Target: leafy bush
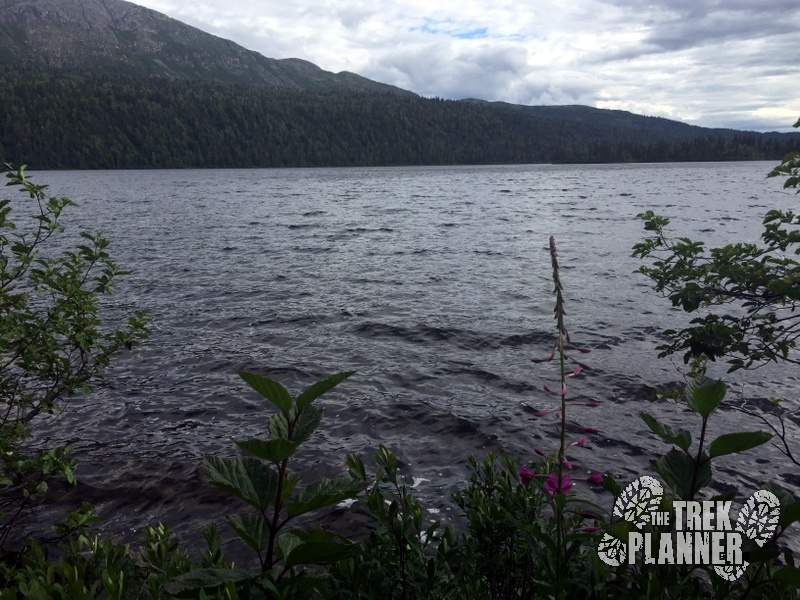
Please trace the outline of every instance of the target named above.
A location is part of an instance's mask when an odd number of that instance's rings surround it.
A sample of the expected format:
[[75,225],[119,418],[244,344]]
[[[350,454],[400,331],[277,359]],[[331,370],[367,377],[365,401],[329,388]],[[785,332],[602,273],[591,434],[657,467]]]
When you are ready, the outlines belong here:
[[[6,164],[0,168],[8,180],[7,185],[17,188],[23,198],[0,200],[0,561],[13,560],[12,552],[20,552],[25,514],[34,500],[47,489],[47,479],[59,475],[74,483],[69,449],[50,449],[35,453],[26,448],[31,426],[39,415],[59,410],[71,395],[83,391],[100,376],[118,350],[135,346],[146,336],[147,314],[139,311],[124,322],[105,327],[99,317],[103,297],[113,294],[117,278],[125,274],[110,258],[108,251],[109,241],[103,234],[80,233],[80,243],[71,250],[62,238],[62,211],[75,204],[67,198],[47,197],[47,186],[35,184],[28,179],[23,167],[17,170]],[[15,211],[33,215],[12,220]]]
[[[770,210],[763,219],[762,245],[747,243],[733,243],[706,251],[704,242],[684,238],[670,240],[664,232],[670,220],[649,210],[637,216],[644,221],[644,228],[655,235],[634,246],[633,255],[640,258],[655,257],[652,266],[642,265],[638,270],[652,280],[655,290],[669,298],[674,306],[679,306],[688,313],[728,305],[735,307],[729,314],[713,312],[693,319],[690,326],[680,330],[667,330],[668,343],[658,347],[661,357],[683,351],[685,361],[727,359],[731,366],[730,371],[756,366],[773,360],[800,364],[796,351],[800,327],[800,262],[790,255],[800,255],[800,216],[791,211]],[[800,152],[791,152],[768,176],[786,176],[784,188],[800,187]],[[800,127],[800,119],[794,126]]]
[[[747,528],[748,504],[756,507],[757,518],[767,507],[751,500],[744,505],[732,529],[741,532],[744,542],[742,550],[746,558],[745,566],[712,566],[704,564],[678,565],[627,559],[623,554],[609,587],[615,595],[681,598],[712,597],[793,597],[794,581],[800,581],[800,571],[796,567],[791,553],[782,553],[777,542],[786,529],[800,519],[800,504],[786,491],[775,485],[767,485],[781,505],[775,508],[780,512],[774,531],[767,528],[762,539],[757,544]],[[713,506],[715,518],[722,517],[718,511],[737,497],[737,489],[731,488],[723,494],[701,495],[713,481],[712,462],[719,457],[748,451],[769,441],[771,434],[759,431],[723,433],[710,442],[706,438],[710,416],[721,406],[726,394],[726,385],[721,381],[700,377],[690,381],[686,387],[685,398],[686,410],[702,419],[696,449],[692,450],[692,433],[687,429],[676,429],[664,424],[644,411],[639,415],[654,433],[674,447],[664,455],[651,461],[654,469],[670,489],[669,494],[659,488],[651,508],[671,515],[678,502],[704,500],[707,506]],[[616,497],[614,515],[622,518],[607,527],[601,544],[618,550],[636,529],[654,539],[669,535],[677,548],[676,533],[685,525],[676,523],[636,522],[639,515],[625,514],[629,508],[641,512],[641,500],[629,486],[624,490],[614,482]]]
[[334,479],[319,479],[296,491],[301,478],[288,470],[289,461],[301,444],[307,441],[320,424],[322,412],[313,402],[353,373],[339,373],[314,384],[293,399],[280,383],[258,374],[239,372],[241,378],[279,410],[268,421],[268,430],[273,438],[234,441],[247,456],[232,458],[210,456],[205,459],[203,470],[205,478],[213,484],[229,492],[247,504],[252,510],[228,517],[228,522],[243,542],[257,554],[261,572],[252,574],[244,570],[214,566],[196,569],[175,578],[167,584],[166,590],[173,594],[190,597],[220,590],[230,590],[247,597],[303,598],[324,589],[325,579],[302,566],[334,563],[356,555],[360,548],[345,537],[320,529],[286,529],[289,522],[302,515],[355,497],[366,485],[362,470],[350,470],[351,476]]
[[[423,508],[411,493],[406,481],[399,473],[396,457],[382,445],[372,458],[376,468],[375,481],[365,497],[360,498],[361,505],[372,519],[369,536],[361,542],[362,550],[359,555],[332,566],[329,572],[333,579],[328,598],[365,598],[414,600],[432,598],[459,598],[455,583],[453,569],[457,558],[455,536],[451,527],[442,527],[438,521],[425,526]],[[362,479],[366,478],[365,466],[358,458],[350,457],[351,470]]]

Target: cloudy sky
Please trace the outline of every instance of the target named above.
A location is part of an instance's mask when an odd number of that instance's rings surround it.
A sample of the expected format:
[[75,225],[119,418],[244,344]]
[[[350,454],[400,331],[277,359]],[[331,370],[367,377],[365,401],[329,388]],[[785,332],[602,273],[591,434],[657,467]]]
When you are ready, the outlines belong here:
[[331,72],[350,71],[377,81],[393,84],[425,96],[458,99],[472,97],[522,104],[580,104],[670,118],[702,126],[789,131],[800,115],[800,1],[788,0],[374,0],[132,0],[272,58],[304,58]]

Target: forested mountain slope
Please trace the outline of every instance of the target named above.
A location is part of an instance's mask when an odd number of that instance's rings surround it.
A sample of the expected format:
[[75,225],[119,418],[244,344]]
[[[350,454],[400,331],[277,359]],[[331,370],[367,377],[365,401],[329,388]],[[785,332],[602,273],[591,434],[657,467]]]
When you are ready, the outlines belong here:
[[597,118],[590,123],[535,116],[512,107],[373,93],[320,92],[173,79],[95,76],[46,71],[24,73],[0,69],[0,159],[39,168],[248,167],[389,165],[714,160],[779,158],[800,144],[798,135],[740,133],[728,138],[714,136],[712,131],[693,127],[694,136],[674,135],[646,127],[622,128],[605,121],[605,111],[597,111]]

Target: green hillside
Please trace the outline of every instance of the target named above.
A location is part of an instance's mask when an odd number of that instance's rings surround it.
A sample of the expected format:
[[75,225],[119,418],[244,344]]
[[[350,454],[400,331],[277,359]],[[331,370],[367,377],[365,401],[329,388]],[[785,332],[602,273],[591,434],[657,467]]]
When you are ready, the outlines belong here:
[[619,127],[611,111],[594,111],[591,121],[539,116],[514,107],[385,94],[332,91],[320,92],[173,79],[99,76],[51,71],[20,72],[0,69],[0,159],[41,169],[336,166],[476,164],[581,162],[733,160],[776,159],[800,145],[797,134],[770,134],[740,133],[726,138],[715,136],[710,129],[678,127],[678,133],[660,130],[664,120],[642,118],[638,127]]

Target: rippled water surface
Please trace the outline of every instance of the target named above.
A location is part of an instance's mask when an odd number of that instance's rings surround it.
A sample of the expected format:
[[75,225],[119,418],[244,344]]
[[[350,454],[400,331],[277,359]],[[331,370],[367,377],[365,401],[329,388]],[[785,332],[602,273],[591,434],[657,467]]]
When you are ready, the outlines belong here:
[[[326,412],[320,430],[298,457],[300,469],[309,474],[338,475],[348,451],[367,456],[382,442],[397,454],[429,507],[441,516],[451,509],[449,494],[465,479],[467,454],[505,449],[522,459],[534,458],[533,447],[549,450],[557,445],[555,419],[534,417],[534,411],[554,404],[541,385],[557,382],[556,363],[532,364],[529,358],[548,353],[555,336],[548,236],[556,236],[572,338],[594,348],[585,358],[594,369],[571,382],[570,395],[604,403],[575,416],[581,423],[601,430],[571,454],[577,471],[603,470],[626,480],[651,472],[647,460],[669,448],[653,438],[636,414],[643,408],[670,422],[695,424],[673,406],[648,404],[654,387],[680,379],[671,361],[655,358],[659,330],[685,322],[685,316],[651,291],[629,254],[644,232],[635,214],[650,209],[673,218],[674,232],[718,243],[757,239],[762,215],[772,207],[791,208],[794,198],[765,176],[773,165],[763,163],[598,166],[540,166],[366,169],[43,172],[33,178],[81,204],[67,215],[68,228],[106,229],[114,258],[133,273],[119,287],[111,312],[148,308],[154,319],[152,337],[143,347],[117,360],[105,383],[40,432],[40,442],[75,445],[83,494],[115,516],[106,527],[132,530],[161,519],[181,533],[193,532],[228,508],[196,473],[203,453],[233,454],[231,439],[265,434],[269,408],[234,375],[237,369],[257,371],[281,381],[294,393],[333,371],[359,371],[320,401]],[[722,464],[719,480],[755,489],[772,477],[798,489],[800,476],[776,451],[766,451]],[[775,368],[732,378],[731,398],[783,395],[796,402],[797,370]],[[718,431],[760,428],[739,413],[727,411],[717,423]]]

